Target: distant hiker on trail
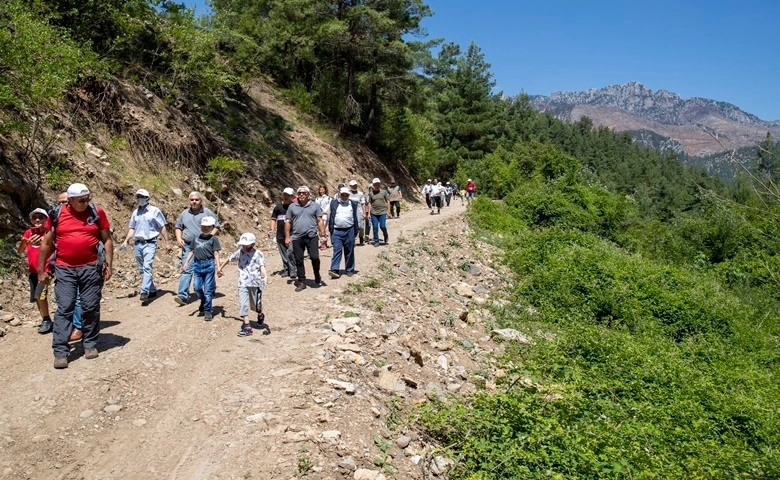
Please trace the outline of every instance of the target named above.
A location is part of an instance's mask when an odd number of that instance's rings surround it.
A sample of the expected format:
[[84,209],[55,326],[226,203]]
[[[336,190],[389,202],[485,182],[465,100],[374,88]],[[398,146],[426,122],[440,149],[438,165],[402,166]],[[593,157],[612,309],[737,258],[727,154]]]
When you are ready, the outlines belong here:
[[400,205],[402,198],[402,190],[400,186],[396,184],[396,180],[392,179],[389,186],[388,190],[390,205],[389,218],[400,218]]
[[[45,233],[44,223],[48,218],[48,214],[44,209],[36,208],[29,215],[31,226],[23,232],[17,251],[19,255],[25,254],[28,267],[28,275],[30,294],[30,303],[36,303],[37,307],[42,319],[38,330],[38,334],[46,334],[52,331],[53,325],[50,315],[48,297],[49,279],[44,283],[38,283],[38,266],[40,249]],[[47,258],[43,268],[51,275],[51,270]]]
[[466,190],[466,198],[468,203],[470,204],[475,195],[477,187],[476,185],[470,177],[467,181]]
[[[46,233],[39,252],[38,271],[39,282],[46,283],[50,274],[44,269],[56,243],[55,275],[56,279],[55,290],[58,306],[54,322],[52,345],[54,353],[54,368],[60,369],[68,367],[69,341],[77,295],[81,296],[84,358],[89,359],[98,358],[97,342],[100,329],[100,304],[103,284],[111,278],[113,265],[113,243],[110,232],[110,223],[103,209],[91,203],[90,191],[83,183],[71,184],[67,191],[68,203],[55,209],[54,214],[49,216],[45,224]],[[104,265],[99,256],[99,246],[102,242],[104,249]]]
[[322,209],[318,204],[310,199],[311,194],[309,187],[304,185],[298,188],[297,193],[299,200],[297,204],[291,204],[287,211],[287,216],[285,222],[285,245],[292,244],[297,273],[297,280],[295,284],[295,291],[299,292],[306,288],[306,276],[304,264],[304,250],[308,251],[312,266],[314,276],[315,286],[324,286],[320,273],[320,262],[317,238],[324,235],[325,225],[322,219]]
[[453,182],[452,184],[452,188],[453,196],[456,196],[460,198],[462,207],[464,204],[464,200],[463,195],[459,188],[458,184]]
[[227,257],[219,267],[217,272],[218,277],[222,277],[224,267],[230,262],[238,262],[238,283],[239,315],[243,322],[241,330],[238,332],[238,336],[250,336],[253,332],[248,316],[250,310],[257,312],[257,328],[262,329],[267,328],[262,307],[262,297],[267,281],[267,275],[263,253],[255,248],[256,236],[252,233],[243,233],[238,242],[240,248]]
[[328,229],[330,233],[333,246],[333,253],[329,273],[330,278],[335,279],[340,278],[339,268],[343,254],[345,261],[345,272],[349,277],[355,273],[355,259],[354,255],[355,241],[359,228],[360,216],[358,203],[349,198],[350,190],[345,187],[340,190],[338,198],[332,200],[330,207],[331,214],[328,221]]
[[370,213],[371,209],[370,200],[370,195],[373,188],[373,184],[368,182],[366,193],[365,193],[361,202],[361,205],[363,212],[364,221],[362,222],[364,237],[366,243],[372,243],[369,239],[371,232],[372,226]]
[[450,206],[450,204],[451,198],[453,194],[453,190],[451,185],[450,182],[446,182],[445,186],[444,187],[444,195],[446,203],[446,206]]
[[386,189],[381,189],[381,182],[379,178],[372,179],[372,189],[369,193],[369,199],[371,220],[373,231],[373,246],[379,247],[379,230],[381,229],[383,236],[384,244],[388,244],[389,238],[386,223],[387,213],[389,209],[389,194]]
[[430,190],[430,214],[433,215],[436,209],[436,213],[440,213],[443,201],[444,192],[444,188],[438,180],[435,178]]
[[137,208],[133,210],[129,223],[129,229],[125,239],[120,246],[120,250],[127,248],[128,243],[132,238],[134,247],[134,256],[139,269],[139,273],[141,277],[140,300],[144,306],[152,298],[157,297],[157,289],[155,285],[152,271],[158,242],[168,251],[172,250],[168,241],[166,228],[167,220],[159,208],[149,204],[150,193],[144,189],[138,189],[135,194]]
[[[201,233],[201,220],[207,216],[215,219],[214,227],[212,231],[212,235],[216,235],[219,231],[220,224],[215,213],[203,206],[203,197],[198,191],[194,191],[189,194],[190,207],[181,212],[175,224],[175,235],[178,246],[182,249],[180,258],[183,266],[185,257],[189,254],[191,244]],[[182,271],[179,282],[177,296],[173,299],[180,305],[186,305],[189,301],[190,285],[192,281],[193,271],[193,264],[190,264],[189,268]]]
[[431,200],[430,196],[432,188],[431,181],[431,179],[427,179],[425,184],[422,188],[421,192],[425,198],[426,204],[429,209],[431,208]]
[[[323,184],[318,187],[318,195],[315,201],[321,208],[323,212],[323,220],[327,225],[330,206],[330,204],[333,198],[329,196],[327,186]],[[328,248],[327,230],[326,232],[326,236],[320,239],[319,249],[324,250]]]
[[292,279],[297,279],[297,272],[294,259],[292,245],[285,245],[285,225],[286,215],[289,207],[292,203],[295,193],[292,188],[288,187],[283,189],[282,202],[276,205],[273,210],[270,219],[268,235],[270,239],[275,233],[277,248],[282,261],[282,267],[280,274],[283,278],[288,277]]
[[357,236],[360,245],[364,245],[364,240],[367,234],[366,231],[366,221],[369,219],[367,209],[365,208],[366,204],[366,199],[365,194],[358,189],[358,183],[355,179],[348,181],[350,192],[349,199],[358,203],[361,208],[360,223]]
[[212,216],[204,216],[200,223],[201,234],[194,238],[189,245],[188,254],[183,263],[181,268],[182,272],[191,269],[194,281],[194,290],[200,298],[200,303],[198,311],[203,313],[205,321],[211,321],[213,317],[213,308],[212,303],[216,290],[216,268],[219,264],[219,254],[221,247],[219,240],[214,235],[216,218]]

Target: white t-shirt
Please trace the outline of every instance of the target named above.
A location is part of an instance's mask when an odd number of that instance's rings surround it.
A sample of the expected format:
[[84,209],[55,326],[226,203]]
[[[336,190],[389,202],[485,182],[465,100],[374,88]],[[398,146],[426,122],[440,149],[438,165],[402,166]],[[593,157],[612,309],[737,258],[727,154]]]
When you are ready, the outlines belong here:
[[241,247],[227,258],[230,262],[238,261],[238,287],[259,287],[262,291],[266,288],[261,276],[261,267],[264,266],[264,257],[263,253],[256,249],[246,252]]

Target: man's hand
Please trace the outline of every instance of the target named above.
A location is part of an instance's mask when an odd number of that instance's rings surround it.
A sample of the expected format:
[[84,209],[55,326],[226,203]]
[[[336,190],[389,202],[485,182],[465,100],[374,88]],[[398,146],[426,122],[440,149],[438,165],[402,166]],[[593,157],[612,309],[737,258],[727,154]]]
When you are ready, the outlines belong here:
[[289,247],[291,243],[291,238],[286,236],[284,242],[287,247]]
[[112,276],[113,271],[112,270],[112,266],[108,265],[103,271],[103,275],[104,281],[109,281]]
[[179,247],[182,248],[185,246],[185,243],[182,238],[177,238],[177,240],[176,240]]
[[38,272],[38,282],[40,283],[44,283],[48,281],[49,279],[49,274],[45,270],[41,272]]

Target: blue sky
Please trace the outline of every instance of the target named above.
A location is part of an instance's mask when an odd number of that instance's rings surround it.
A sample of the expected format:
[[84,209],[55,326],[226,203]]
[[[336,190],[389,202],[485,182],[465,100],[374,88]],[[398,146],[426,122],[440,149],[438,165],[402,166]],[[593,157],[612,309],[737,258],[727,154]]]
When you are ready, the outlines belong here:
[[[547,95],[555,91],[577,91],[636,81],[653,90],[664,89],[685,98],[702,97],[728,102],[765,120],[780,120],[780,0],[688,0],[640,2],[621,0],[597,0],[590,2],[579,0],[494,0],[488,3],[469,0],[426,0],[435,13],[423,21],[429,39],[439,37],[466,47],[473,41],[479,45],[492,68],[497,90],[513,96],[521,92]],[[204,0],[187,0],[186,5],[198,5],[197,12],[205,13]]]

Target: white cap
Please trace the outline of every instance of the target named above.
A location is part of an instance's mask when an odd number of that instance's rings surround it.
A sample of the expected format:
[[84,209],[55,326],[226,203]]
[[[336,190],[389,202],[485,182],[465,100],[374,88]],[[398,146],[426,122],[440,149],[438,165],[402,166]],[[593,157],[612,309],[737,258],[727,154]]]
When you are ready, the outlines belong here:
[[202,218],[201,222],[201,226],[214,226],[216,222],[215,218],[211,216],[206,216]]
[[256,236],[252,233],[243,233],[240,238],[238,242],[238,245],[252,245],[256,243]]
[[472,180],[470,177],[467,181],[467,182],[471,182]]
[[344,194],[344,193],[348,194],[351,193],[349,189],[346,187],[342,187],[341,189],[340,187],[339,193]]
[[358,184],[358,182],[357,181],[353,179],[354,180],[350,180],[349,183],[350,186],[357,186]]
[[431,181],[431,179],[427,179],[427,181],[425,182],[430,183]]
[[150,196],[148,191],[144,189],[138,189],[135,193],[136,196],[148,197]]
[[295,191],[290,187],[288,187],[283,190],[284,195],[285,194],[290,195],[295,195]]
[[86,196],[90,194],[90,192],[86,185],[79,183],[74,183],[69,186],[67,190],[67,194],[68,198],[72,198],[77,197]]
[[380,179],[379,178],[375,178],[372,180],[372,184],[381,183]]
[[35,214],[41,214],[48,218],[48,214],[45,209],[40,208],[36,208],[29,214],[29,218],[32,219]]

